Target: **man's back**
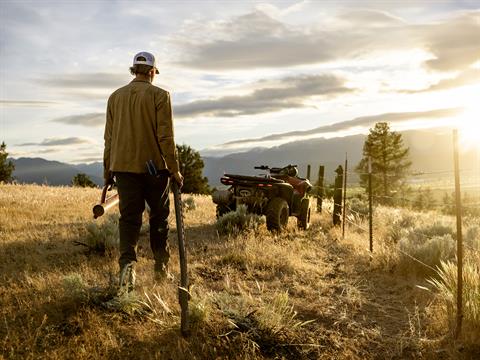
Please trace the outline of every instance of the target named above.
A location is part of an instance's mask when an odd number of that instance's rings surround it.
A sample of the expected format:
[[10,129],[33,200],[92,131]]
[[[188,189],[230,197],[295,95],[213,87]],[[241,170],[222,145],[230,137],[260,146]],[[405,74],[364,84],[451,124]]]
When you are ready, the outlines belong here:
[[145,173],[145,163],[149,160],[153,160],[159,169],[168,168],[172,173],[178,171],[178,165],[175,158],[175,144],[173,138],[173,130],[171,106],[169,93],[145,80],[134,79],[131,83],[115,91],[108,100],[107,113],[107,119],[105,131],[105,170],[138,173]]

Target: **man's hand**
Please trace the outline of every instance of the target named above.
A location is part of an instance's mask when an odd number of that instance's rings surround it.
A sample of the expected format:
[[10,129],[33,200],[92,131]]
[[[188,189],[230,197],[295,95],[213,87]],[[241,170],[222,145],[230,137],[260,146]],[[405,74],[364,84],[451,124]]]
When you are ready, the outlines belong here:
[[180,188],[183,186],[183,182],[184,178],[180,172],[175,172],[177,173],[173,173],[172,176],[173,180],[177,182]]
[[109,171],[108,172],[105,176],[104,181],[104,186],[112,185],[116,184],[115,183],[113,172]]

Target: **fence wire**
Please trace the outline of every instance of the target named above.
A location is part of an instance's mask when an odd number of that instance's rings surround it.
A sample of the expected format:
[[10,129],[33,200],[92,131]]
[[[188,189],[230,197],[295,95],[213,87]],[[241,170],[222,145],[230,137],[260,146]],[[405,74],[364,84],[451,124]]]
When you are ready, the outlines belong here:
[[404,255],[410,258],[420,264],[427,268],[428,268],[436,272],[438,271],[438,270],[427,264],[415,257],[410,254],[409,254],[405,252],[399,248],[397,246],[397,250]]
[[[361,218],[368,216],[350,208],[347,203],[343,209],[343,204],[332,202],[328,203],[325,203],[325,209],[329,214],[333,215],[334,206],[338,206],[342,211],[347,212],[352,216],[357,216]],[[434,187],[428,186],[422,187],[411,190],[410,193],[416,194],[420,194],[426,190],[450,190],[454,191],[454,184],[447,186],[444,183]],[[438,270],[423,261],[401,249],[398,245],[394,248],[400,253],[426,268],[436,272]],[[380,195],[373,195],[372,198],[377,199],[389,199],[410,204],[418,203],[418,199]],[[428,206],[425,210],[429,211],[437,210],[454,209],[456,208],[456,204],[444,204],[440,205]],[[360,225],[351,218],[346,215],[345,222],[350,226],[352,226],[368,234],[370,230]],[[433,174],[453,174],[453,171],[440,171],[436,172],[420,173],[411,174],[409,175],[418,177]],[[474,209],[480,207],[480,202],[468,202],[462,204],[462,209]],[[461,184],[462,189],[468,189],[478,187],[480,188],[479,182],[467,182]],[[419,236],[428,239],[432,239],[434,236],[415,231],[409,234],[409,236]],[[463,243],[464,248],[477,253],[480,253],[480,249],[477,249],[467,244]],[[460,172],[466,172],[473,171],[473,169],[465,169]],[[422,180],[427,184],[428,179],[423,178]],[[421,186],[422,184],[415,184]],[[438,179],[435,179],[438,183]]]
[[[437,272],[438,270],[412,255],[404,251],[397,246],[398,247],[395,247],[397,251],[418,263],[427,268],[433,271]],[[346,222],[367,233],[369,233],[369,229],[367,229],[356,223],[347,218],[346,217]],[[333,208],[334,205],[340,205],[335,203],[329,203],[330,206],[326,206],[325,209],[329,214],[333,215],[333,210],[329,209],[329,207]],[[418,233],[414,233],[428,238],[432,238],[431,237],[425,234]],[[351,211],[351,209],[348,210]]]

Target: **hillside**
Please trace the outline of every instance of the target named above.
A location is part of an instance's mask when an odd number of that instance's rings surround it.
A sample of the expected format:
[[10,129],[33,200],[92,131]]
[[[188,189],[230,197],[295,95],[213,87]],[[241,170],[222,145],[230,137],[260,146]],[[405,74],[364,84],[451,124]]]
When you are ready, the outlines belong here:
[[99,185],[103,185],[102,165],[98,168],[94,166],[85,164],[77,165],[73,165],[55,161],[51,161],[40,158],[20,158],[18,159],[12,159],[15,166],[15,169],[13,175],[20,183],[30,183],[54,185],[70,185],[74,176],[79,173],[85,173],[91,178],[93,182]]
[[[217,158],[205,157],[205,174],[211,184],[218,184],[222,173],[231,173],[256,174],[253,166],[265,164],[273,166],[290,163],[299,165],[300,176],[306,176],[307,163],[312,166],[312,173],[311,178],[316,182],[319,165],[325,165],[325,177],[327,182],[333,182],[334,176],[334,171],[338,165],[344,163],[346,154],[348,154],[350,173],[349,178],[352,183],[358,180],[353,170],[361,158],[365,136],[361,135],[325,139],[321,138],[293,142],[270,148],[258,148]],[[443,129],[416,130],[401,132],[406,146],[410,148],[410,158],[412,162],[412,170],[427,172],[449,171],[453,170],[452,141],[452,134],[450,129]],[[461,163],[463,167],[468,168],[478,167],[480,161],[478,151],[471,149],[461,153]]]
[[[195,197],[196,209],[186,212],[186,221],[192,298],[190,302],[192,326],[190,337],[183,339],[179,333],[179,312],[175,283],[155,284],[152,275],[153,263],[146,232],[142,230],[137,268],[138,284],[136,296],[116,309],[106,308],[103,301],[117,272],[117,250],[109,250],[102,256],[74,243],[88,243],[90,237],[115,236],[116,217],[106,217],[94,222],[91,217],[91,207],[99,197],[99,190],[25,185],[0,185],[0,232],[2,261],[0,265],[0,357],[16,359],[112,358],[175,359],[269,359],[273,358],[300,359],[414,359],[471,359],[480,353],[480,341],[464,342],[459,348],[452,343],[443,302],[433,293],[415,285],[428,286],[423,279],[399,272],[402,259],[387,249],[388,220],[377,233],[374,257],[367,252],[365,235],[350,227],[343,241],[339,229],[331,227],[330,214],[314,214],[312,228],[306,231],[298,231],[292,218],[286,233],[273,236],[262,224],[258,230],[227,236],[219,236],[215,227],[215,209],[209,197]],[[171,269],[178,280],[178,259],[175,242],[171,240],[172,249]],[[172,214],[169,221],[172,231],[171,239],[175,237],[175,222]],[[380,209],[380,214],[387,214],[389,209]],[[420,216],[405,214],[414,220]]]
[[[327,139],[320,138],[293,142],[270,148],[255,148],[244,152],[231,154],[221,157],[203,156],[205,165],[204,174],[209,180],[210,186],[216,186],[220,184],[220,177],[225,173],[258,174],[252,167],[264,164],[274,166],[290,164],[298,164],[301,177],[306,175],[307,163],[312,166],[312,179],[316,182],[319,165],[325,165],[325,177],[328,184],[333,182],[335,168],[340,164],[344,163],[346,153],[348,153],[350,172],[349,181],[353,183],[359,180],[353,171],[354,166],[359,162],[365,137],[361,135],[350,136]],[[413,164],[411,170],[428,172],[449,171],[453,169],[452,158],[451,131],[444,129],[428,130],[403,131],[404,142],[410,149],[410,153]],[[14,175],[20,183],[34,183],[41,184],[46,182],[52,185],[66,185],[70,184],[72,177],[79,172],[85,173],[91,177],[93,181],[99,185],[103,184],[102,175],[104,165],[100,162],[74,165],[36,158],[21,158],[14,161],[16,168]],[[479,158],[478,151],[469,150],[461,154],[461,163],[464,168],[472,168],[479,164]]]

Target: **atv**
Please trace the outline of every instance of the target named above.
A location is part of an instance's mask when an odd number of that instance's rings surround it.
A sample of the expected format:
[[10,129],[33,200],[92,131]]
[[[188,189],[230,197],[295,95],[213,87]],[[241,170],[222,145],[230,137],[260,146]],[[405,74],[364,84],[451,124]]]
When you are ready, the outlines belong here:
[[259,176],[252,176],[225,174],[221,179],[222,184],[229,186],[228,190],[217,190],[212,195],[213,202],[217,205],[216,212],[217,218],[231,211],[235,211],[238,206],[242,204],[246,205],[249,212],[266,216],[266,226],[271,231],[281,231],[287,226],[289,216],[296,216],[298,227],[302,229],[308,229],[310,222],[311,205],[307,193],[311,190],[312,186],[309,180],[298,177],[298,170],[296,165],[290,165],[280,168],[262,165],[254,168],[267,171],[267,173]]

